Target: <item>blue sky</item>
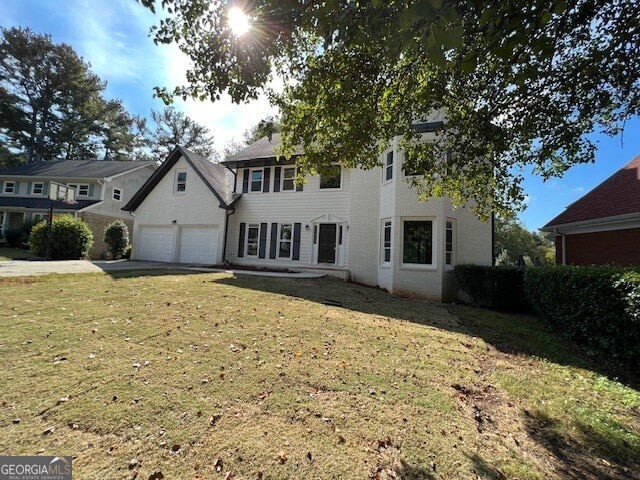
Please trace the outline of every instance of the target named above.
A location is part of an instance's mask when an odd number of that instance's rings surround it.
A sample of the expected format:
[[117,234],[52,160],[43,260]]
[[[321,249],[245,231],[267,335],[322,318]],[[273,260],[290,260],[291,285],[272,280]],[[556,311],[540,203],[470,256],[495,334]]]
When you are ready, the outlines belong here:
[[[56,43],[67,42],[92,66],[92,70],[107,82],[107,97],[122,99],[130,112],[148,117],[151,109],[163,109],[163,102],[153,98],[153,86],[173,87],[184,83],[184,72],[189,63],[176,48],[171,46],[156,46],[148,35],[149,29],[159,19],[133,0],[1,0],[0,5],[0,25],[4,27],[17,26],[30,28],[36,32],[50,34]],[[623,166],[640,153],[640,118],[628,122],[624,135],[613,138],[595,135],[598,145],[595,163],[573,167],[560,179],[553,179],[543,182],[538,176],[526,175],[524,184],[527,197],[527,209],[519,215],[527,228],[534,230],[542,226],[569,205]],[[233,105],[227,97],[218,102],[177,101],[175,106],[211,130],[219,149],[233,138],[241,138],[244,131],[274,111],[263,98],[248,105]]]

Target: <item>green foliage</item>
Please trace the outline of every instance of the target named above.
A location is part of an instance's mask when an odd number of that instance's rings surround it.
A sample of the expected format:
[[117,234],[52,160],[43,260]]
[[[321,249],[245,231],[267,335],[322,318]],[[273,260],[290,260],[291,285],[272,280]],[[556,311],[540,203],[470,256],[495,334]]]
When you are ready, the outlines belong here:
[[540,232],[532,232],[528,230],[515,218],[504,219],[496,216],[494,225],[495,233],[495,243],[494,258],[496,258],[496,265],[516,265],[520,256],[528,258],[529,260],[528,264],[535,264],[537,259],[540,265],[550,265],[554,263],[555,252],[552,241],[547,238]]
[[106,226],[104,233],[104,241],[109,247],[113,259],[118,259],[122,257],[126,254],[129,244],[129,233],[128,228],[122,220],[117,220]]
[[[84,220],[68,215],[54,216],[51,231],[50,258],[56,260],[65,260],[80,259],[87,256],[89,250],[93,244],[93,235],[88,225]],[[40,256],[46,256],[47,250],[49,231],[49,225],[45,222],[41,222],[33,227],[29,239],[29,244],[31,252]]]
[[216,155],[213,139],[208,129],[194,121],[183,113],[172,107],[167,107],[161,112],[151,111],[152,119],[155,125],[155,129],[151,131],[150,136],[151,149],[157,160],[163,161],[170,152],[178,145],[186,148],[210,160],[214,160]]
[[[156,92],[168,102],[175,96],[219,100],[224,91],[237,103],[256,98],[277,73],[285,82],[282,93],[270,92],[273,103],[281,109],[285,156],[301,145],[305,152],[298,164],[304,173],[316,171],[338,159],[345,166],[375,167],[395,135],[403,134],[402,146],[425,176],[414,181],[424,199],[448,194],[458,206],[473,200],[477,212],[487,218],[491,212],[504,213],[523,206],[523,166],[531,167],[545,178],[563,174],[571,165],[593,161],[595,145],[588,134],[598,130],[611,135],[621,132],[625,119],[640,113],[640,3],[627,0],[532,0],[528,2],[406,0],[305,2],[286,0],[250,1],[245,8],[252,25],[251,30],[238,38],[227,23],[228,2],[169,0],[137,0],[154,11],[161,6],[168,15],[152,32],[157,43],[175,43],[193,62],[187,74],[188,85]],[[415,120],[427,117],[446,121],[429,143],[411,127]]]
[[28,243],[31,230],[40,221],[26,220],[20,227],[8,229],[5,232],[5,237],[8,243],[13,247],[27,248]]
[[591,348],[606,352],[616,357],[628,359],[640,359],[640,272],[626,269],[609,267],[550,267],[528,270],[525,279],[525,292],[535,311],[544,319],[565,335]]
[[474,304],[491,307],[498,310],[518,312],[528,312],[531,308],[526,298],[524,290],[524,269],[509,266],[495,267],[463,264],[455,266],[455,274],[459,289],[467,293]]

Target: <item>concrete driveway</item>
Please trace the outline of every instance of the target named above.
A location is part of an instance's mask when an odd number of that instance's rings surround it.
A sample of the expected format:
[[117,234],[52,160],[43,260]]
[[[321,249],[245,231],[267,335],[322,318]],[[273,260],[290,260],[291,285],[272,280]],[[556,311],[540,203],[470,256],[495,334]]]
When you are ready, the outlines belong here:
[[43,275],[55,273],[62,274],[77,273],[108,272],[128,270],[169,269],[177,269],[181,266],[171,264],[154,262],[120,260],[112,261],[96,261],[78,260],[56,261],[32,261],[15,260],[0,262],[0,276],[24,276]]

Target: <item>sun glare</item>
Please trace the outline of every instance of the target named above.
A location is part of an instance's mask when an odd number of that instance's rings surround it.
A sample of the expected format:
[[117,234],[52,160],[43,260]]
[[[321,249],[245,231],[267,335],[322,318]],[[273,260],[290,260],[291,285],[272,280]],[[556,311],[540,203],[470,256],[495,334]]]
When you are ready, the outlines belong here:
[[233,33],[237,36],[241,36],[249,30],[251,26],[249,18],[245,12],[241,8],[237,7],[233,7],[229,9],[227,16],[228,16],[228,23]]

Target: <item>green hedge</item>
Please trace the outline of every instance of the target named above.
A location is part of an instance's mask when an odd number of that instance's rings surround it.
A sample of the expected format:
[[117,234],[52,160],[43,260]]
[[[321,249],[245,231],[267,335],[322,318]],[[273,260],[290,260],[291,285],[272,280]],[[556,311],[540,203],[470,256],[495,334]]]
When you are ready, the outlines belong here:
[[586,346],[606,352],[612,356],[627,359],[640,357],[640,272],[632,270],[612,267],[548,267],[528,269],[525,276],[525,292],[534,310],[544,319],[565,335]]
[[[81,219],[75,218],[69,215],[62,215],[54,217],[51,230],[51,243],[50,258],[56,260],[65,260],[78,259],[87,257],[89,250],[93,244],[93,235],[88,225]],[[33,227],[29,239],[30,250],[35,254],[41,256],[46,256],[49,231],[48,226],[46,222],[42,222]]]
[[494,267],[490,266],[468,265],[459,265],[454,268],[459,290],[466,292],[475,304],[494,308],[498,310],[517,312],[531,312],[524,290],[524,268],[505,266]]

